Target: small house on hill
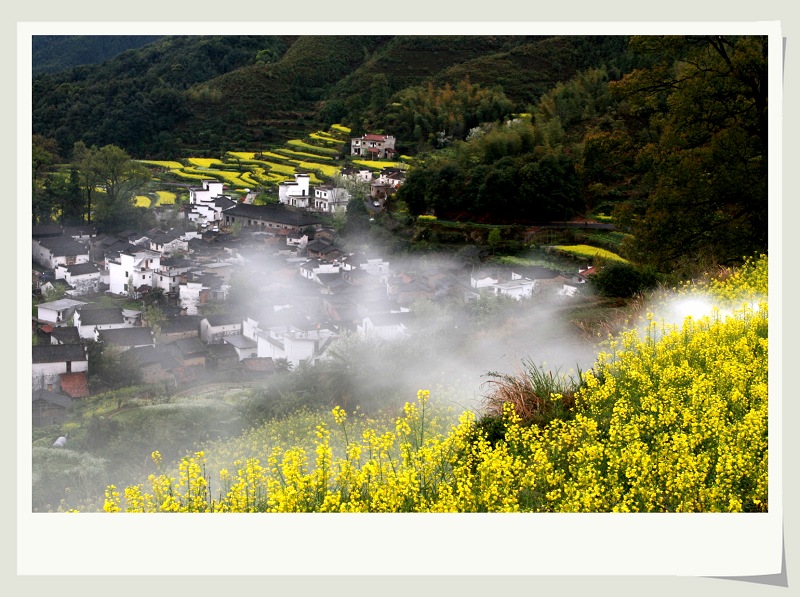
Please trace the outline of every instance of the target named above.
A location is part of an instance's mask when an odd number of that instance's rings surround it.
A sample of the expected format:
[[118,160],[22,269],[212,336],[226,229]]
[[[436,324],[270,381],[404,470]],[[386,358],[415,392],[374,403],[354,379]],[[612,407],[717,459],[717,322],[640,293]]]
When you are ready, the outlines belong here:
[[61,377],[63,374],[88,372],[88,359],[84,347],[79,344],[49,345],[37,345],[32,347],[32,389],[46,389],[50,391],[62,391],[62,385]]
[[392,159],[396,153],[395,148],[396,140],[394,136],[377,134],[365,134],[364,136],[351,138],[351,155],[373,159]]
[[88,303],[70,299],[60,299],[58,300],[44,303],[40,303],[37,307],[37,313],[39,321],[51,323],[57,325],[66,325],[69,320],[74,317],[76,309]]
[[132,327],[126,322],[122,308],[96,308],[95,309],[85,308],[76,311],[74,321],[81,338],[95,340],[99,330],[105,330]]
[[32,394],[32,421],[33,427],[40,427],[63,423],[66,421],[68,412],[72,401],[71,397],[59,392],[55,392],[44,389],[35,389]]

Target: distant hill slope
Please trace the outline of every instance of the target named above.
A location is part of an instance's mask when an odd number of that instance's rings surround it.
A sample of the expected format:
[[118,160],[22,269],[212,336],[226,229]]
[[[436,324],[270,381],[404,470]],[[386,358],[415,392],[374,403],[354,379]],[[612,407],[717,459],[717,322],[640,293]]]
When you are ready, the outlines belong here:
[[620,36],[380,36],[310,36],[170,36],[137,50],[128,51],[99,65],[73,68],[63,72],[35,76],[33,88],[33,132],[56,139],[66,153],[77,140],[99,145],[114,143],[139,158],[173,158],[193,152],[219,152],[265,148],[339,121],[351,127],[355,134],[385,125],[385,111],[393,95],[411,86],[452,84],[464,79],[503,91],[518,111],[524,111],[557,82],[569,80],[577,71],[594,66],[623,63],[628,39]]
[[162,38],[163,36],[121,35],[34,35],[32,39],[32,72],[36,74],[48,72],[58,72],[76,66],[102,63],[127,50],[140,48]]

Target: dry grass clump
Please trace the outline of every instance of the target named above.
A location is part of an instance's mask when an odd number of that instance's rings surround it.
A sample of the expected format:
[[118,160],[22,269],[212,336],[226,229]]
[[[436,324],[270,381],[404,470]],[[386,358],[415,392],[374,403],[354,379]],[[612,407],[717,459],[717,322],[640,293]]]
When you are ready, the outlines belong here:
[[511,404],[524,425],[536,425],[543,426],[555,418],[564,419],[570,418],[575,402],[575,393],[580,386],[582,377],[579,369],[576,377],[546,370],[542,366],[538,366],[529,360],[523,360],[514,374],[490,372],[486,375],[492,379],[484,383],[490,388],[483,398],[484,416],[490,418],[502,418],[504,404]]

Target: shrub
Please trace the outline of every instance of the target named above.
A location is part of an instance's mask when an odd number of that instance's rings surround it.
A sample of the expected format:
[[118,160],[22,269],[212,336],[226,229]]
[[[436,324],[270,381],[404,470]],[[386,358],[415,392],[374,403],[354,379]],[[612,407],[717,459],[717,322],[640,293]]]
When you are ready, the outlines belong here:
[[592,284],[601,295],[614,298],[630,298],[656,285],[658,280],[654,272],[637,268],[631,264],[612,262],[590,278]]

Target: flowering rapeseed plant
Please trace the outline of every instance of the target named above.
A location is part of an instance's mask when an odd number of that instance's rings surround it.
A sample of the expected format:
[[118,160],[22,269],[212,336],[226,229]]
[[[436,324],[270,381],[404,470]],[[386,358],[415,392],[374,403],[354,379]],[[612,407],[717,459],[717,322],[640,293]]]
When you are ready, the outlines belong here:
[[[178,468],[178,480],[164,473],[149,477],[148,486],[127,487],[123,498],[114,486],[107,487],[104,511],[111,512],[312,512],[698,512],[765,511],[768,506],[768,325],[766,257],[761,255],[721,282],[712,282],[706,290],[727,303],[728,316],[688,317],[681,326],[659,323],[651,316],[643,333],[630,330],[609,344],[576,392],[572,418],[557,418],[542,426],[525,424],[511,403],[504,406],[505,436],[491,443],[472,412],[464,412],[452,428],[443,432],[431,419],[430,392],[420,389],[415,402],[408,403],[389,431],[366,427],[358,437],[346,411],[338,407],[331,412],[343,447],[336,449],[334,432],[323,422],[316,422],[314,450],[298,446],[287,449],[276,443],[263,466],[258,458],[235,461],[236,474],[224,468],[219,474],[221,488],[217,496],[212,495],[204,451],[183,458]],[[153,452],[153,460],[160,465],[160,454]]]

